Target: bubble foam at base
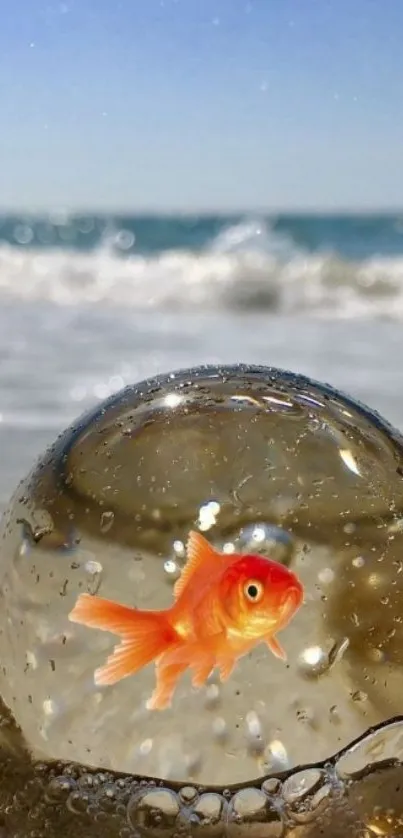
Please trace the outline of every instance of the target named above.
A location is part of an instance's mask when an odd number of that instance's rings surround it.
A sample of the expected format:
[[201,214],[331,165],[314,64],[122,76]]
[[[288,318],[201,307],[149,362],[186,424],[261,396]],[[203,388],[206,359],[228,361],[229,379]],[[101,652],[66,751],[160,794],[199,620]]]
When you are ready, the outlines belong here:
[[271,775],[243,786],[222,788],[206,785],[177,784],[89,768],[84,765],[55,762],[33,762],[25,751],[10,717],[2,716],[2,732],[13,737],[13,750],[6,752],[4,742],[0,751],[0,763],[2,775],[2,794],[0,798],[0,817],[5,834],[18,838],[26,835],[28,827],[31,838],[58,838],[62,835],[78,838],[195,838],[231,838],[248,834],[263,838],[315,838],[319,834],[324,838],[372,838],[379,835],[397,838],[403,833],[403,809],[400,790],[403,779],[402,747],[403,735],[403,717],[399,717],[368,731],[342,751],[321,763],[305,765],[289,771]]

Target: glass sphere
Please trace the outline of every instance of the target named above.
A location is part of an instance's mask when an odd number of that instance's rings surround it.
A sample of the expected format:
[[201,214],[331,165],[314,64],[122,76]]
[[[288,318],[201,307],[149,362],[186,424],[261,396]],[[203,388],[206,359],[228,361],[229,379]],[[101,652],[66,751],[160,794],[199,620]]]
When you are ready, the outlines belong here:
[[[200,368],[167,375],[126,388],[74,423],[44,456],[16,491],[2,524],[0,587],[0,690],[35,758],[68,761],[173,781],[230,785],[331,757],[372,726],[400,712],[403,686],[403,479],[402,440],[378,415],[329,387],[285,371],[241,366]],[[147,702],[155,686],[155,661],[109,687],[95,684],[94,673],[117,645],[116,635],[73,623],[68,618],[80,594],[88,593],[145,611],[170,609],[174,600],[174,587],[186,564],[186,546],[190,531],[199,531],[221,555],[251,554],[272,559],[297,575],[303,587],[305,602],[278,636],[288,661],[277,658],[264,643],[257,643],[236,665],[224,683],[216,670],[196,689],[188,668],[177,682],[170,708],[149,710]]]

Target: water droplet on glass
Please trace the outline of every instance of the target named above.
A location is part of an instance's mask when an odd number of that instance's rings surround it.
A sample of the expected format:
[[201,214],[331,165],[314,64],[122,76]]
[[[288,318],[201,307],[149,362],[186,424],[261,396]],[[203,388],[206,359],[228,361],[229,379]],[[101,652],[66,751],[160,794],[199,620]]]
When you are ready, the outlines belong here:
[[266,746],[264,753],[264,760],[265,770],[269,772],[285,771],[289,766],[289,759],[286,748],[280,740],[274,740]]
[[228,737],[228,727],[225,718],[221,717],[216,717],[212,723],[212,731],[214,740],[220,743],[224,743]]
[[360,568],[364,567],[365,563],[365,559],[361,556],[356,556],[352,561],[353,566],[356,568]]
[[100,525],[100,529],[103,534],[107,534],[113,525],[114,521],[114,515],[113,511],[104,511],[101,515]]
[[184,558],[186,553],[185,546],[183,542],[183,541],[176,539],[173,544],[173,548],[175,553],[178,558]]
[[219,704],[221,696],[220,688],[218,684],[212,683],[206,687],[205,694],[205,707],[208,709],[213,709]]
[[170,582],[175,582],[180,577],[181,573],[181,569],[179,565],[174,560],[170,559],[164,562],[164,570]]
[[269,558],[273,559],[288,565],[292,562],[296,549],[296,541],[290,533],[280,527],[261,522],[256,524],[243,527],[234,545],[236,550],[261,555],[265,555]]
[[349,522],[344,525],[343,529],[346,534],[353,534],[356,530],[356,524],[353,522]]
[[201,506],[199,510],[199,528],[201,532],[207,531],[213,527],[217,522],[217,517],[220,511],[220,504],[215,501],[209,501],[209,502]]
[[365,702],[368,698],[367,694],[364,691],[360,690],[356,690],[358,691],[354,691],[351,695],[351,697],[354,702]]
[[302,674],[309,677],[316,677],[327,670],[328,666],[328,656],[324,649],[320,646],[315,645],[307,648],[302,651],[299,658],[299,665],[301,673]]
[[335,572],[330,568],[323,568],[318,574],[318,578],[319,582],[323,585],[330,585],[334,581],[335,577]]
[[150,737],[141,743],[139,747],[139,751],[142,756],[146,756],[151,752],[153,745],[153,741]]
[[85,564],[85,571],[87,575],[87,588],[88,592],[95,595],[98,592],[101,582],[103,570],[103,566],[100,562],[93,560],[88,560]]
[[300,672],[306,677],[312,678],[316,678],[328,672],[331,668],[340,663],[349,646],[349,637],[344,637],[333,643],[331,647],[327,650],[319,646],[310,647],[306,649],[300,654],[299,663]]
[[256,712],[254,711],[249,711],[246,715],[245,721],[246,723],[246,732],[248,749],[251,754],[260,754],[264,749],[264,745],[262,728],[260,720]]
[[328,654],[328,668],[340,663],[349,646],[349,637],[339,638],[339,640],[333,644]]

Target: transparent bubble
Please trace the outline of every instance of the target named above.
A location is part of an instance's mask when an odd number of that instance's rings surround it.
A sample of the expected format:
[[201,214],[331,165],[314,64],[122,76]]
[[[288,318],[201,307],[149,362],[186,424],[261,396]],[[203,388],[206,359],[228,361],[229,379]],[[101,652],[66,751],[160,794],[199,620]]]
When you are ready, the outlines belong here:
[[27,224],[17,224],[14,229],[14,236],[15,240],[18,244],[27,245],[31,243],[34,237],[34,233],[31,227]]
[[114,243],[116,247],[123,251],[127,251],[131,249],[135,242],[135,235],[132,231],[121,229],[116,235],[114,239]]
[[[63,435],[19,487],[3,519],[0,620],[0,692],[12,712],[35,759],[80,763],[104,770],[159,778],[166,783],[225,785],[258,783],[259,795],[244,794],[230,802],[212,789],[205,806],[193,814],[200,830],[225,822],[232,834],[252,819],[256,835],[282,835],[291,811],[299,824],[307,824],[307,796],[316,814],[324,811],[345,781],[340,770],[316,781],[316,774],[306,774],[302,785],[287,786],[271,822],[263,795],[273,795],[260,785],[268,773],[293,772],[294,766],[320,763],[400,710],[403,681],[402,447],[400,437],[376,415],[326,386],[276,370],[237,367],[224,369],[206,368],[174,374],[134,386],[110,397]],[[215,669],[203,684],[193,687],[189,670],[181,675],[170,708],[160,711],[146,709],[155,684],[155,663],[112,686],[96,686],[93,670],[103,664],[118,640],[115,635],[71,623],[68,618],[79,594],[86,592],[143,610],[170,609],[174,586],[186,563],[185,547],[190,530],[199,530],[224,557],[249,552],[275,559],[297,574],[304,587],[304,604],[278,637],[288,656],[285,663],[260,642],[238,661],[226,682]],[[153,828],[159,806],[168,831],[179,829],[184,804],[158,788],[158,800],[145,792],[131,798],[129,828],[142,834]],[[88,789],[71,789],[68,783],[52,785],[53,795],[68,789],[69,811],[82,811],[90,806]],[[368,767],[377,759],[367,751]]]

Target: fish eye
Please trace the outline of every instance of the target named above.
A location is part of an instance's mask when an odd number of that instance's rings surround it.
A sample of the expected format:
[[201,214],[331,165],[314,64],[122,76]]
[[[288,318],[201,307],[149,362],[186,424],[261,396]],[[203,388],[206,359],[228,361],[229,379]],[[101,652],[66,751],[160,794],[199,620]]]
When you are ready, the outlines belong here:
[[263,585],[260,581],[254,580],[248,580],[244,586],[244,593],[246,597],[250,602],[254,603],[258,603],[262,598],[264,591]]

